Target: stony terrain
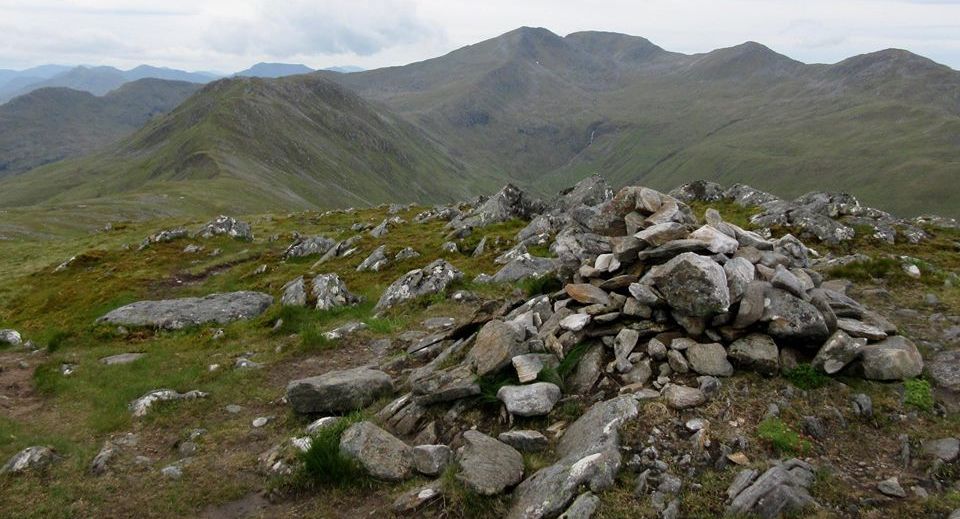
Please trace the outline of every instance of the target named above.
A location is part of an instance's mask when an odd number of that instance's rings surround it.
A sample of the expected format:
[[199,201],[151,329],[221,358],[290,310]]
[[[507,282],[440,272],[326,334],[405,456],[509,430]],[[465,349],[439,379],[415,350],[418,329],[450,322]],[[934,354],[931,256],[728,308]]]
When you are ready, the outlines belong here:
[[689,184],[667,193],[633,185],[615,192],[597,175],[545,202],[509,185],[490,197],[438,207],[399,206],[191,221],[114,222],[98,233],[66,241],[0,241],[0,463],[0,509],[5,517],[352,517],[375,514],[417,517],[951,517],[960,516],[960,257],[960,228],[950,219],[902,220],[862,205],[848,194],[813,193],[788,201],[743,185]]

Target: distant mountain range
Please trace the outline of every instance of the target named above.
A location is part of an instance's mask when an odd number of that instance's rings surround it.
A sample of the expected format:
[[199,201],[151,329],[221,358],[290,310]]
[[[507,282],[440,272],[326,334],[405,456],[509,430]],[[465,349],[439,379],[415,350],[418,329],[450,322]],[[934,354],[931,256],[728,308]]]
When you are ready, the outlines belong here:
[[[0,103],[42,88],[61,87],[87,92],[100,96],[112,91],[129,82],[147,78],[189,82],[204,84],[224,76],[210,72],[189,72],[175,69],[142,65],[129,70],[123,70],[107,66],[90,67],[86,66],[71,67],[56,65],[46,65],[20,71],[0,69]],[[269,77],[273,78],[315,72],[312,68],[299,64],[269,63],[259,63],[234,75],[240,76],[261,77]],[[362,70],[358,67],[332,67],[324,70],[339,72],[354,72]]]
[[[891,49],[854,57],[832,65],[806,65],[753,42],[691,56],[664,50],[644,38],[604,32],[579,32],[562,37],[544,29],[522,28],[433,59],[407,65],[345,74],[325,71],[277,79],[230,78],[207,85],[170,114],[152,120],[137,133],[90,156],[52,164],[0,182],[0,207],[104,203],[135,198],[137,210],[162,210],[199,213],[228,208],[235,211],[275,210],[279,207],[339,207],[395,201],[441,202],[485,191],[509,180],[545,196],[597,171],[617,185],[637,183],[665,189],[700,177],[728,185],[741,181],[788,197],[814,190],[846,190],[868,203],[905,216],[928,212],[960,217],[960,72],[908,52]],[[257,74],[305,70],[265,64],[249,70]]]

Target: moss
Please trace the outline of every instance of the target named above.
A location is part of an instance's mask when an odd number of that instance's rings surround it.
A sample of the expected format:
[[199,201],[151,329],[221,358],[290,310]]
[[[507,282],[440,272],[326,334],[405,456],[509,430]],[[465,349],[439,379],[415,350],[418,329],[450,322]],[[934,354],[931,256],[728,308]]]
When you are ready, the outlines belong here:
[[757,437],[764,441],[778,453],[795,454],[802,454],[810,450],[811,446],[809,442],[801,438],[801,436],[780,419],[775,417],[770,417],[763,420],[757,427]]
[[934,400],[931,386],[926,380],[920,379],[910,379],[904,381],[904,404],[926,411],[932,411],[934,404]]
[[784,375],[793,385],[801,389],[808,390],[819,388],[824,386],[829,383],[830,378],[809,364],[803,363],[788,372]]

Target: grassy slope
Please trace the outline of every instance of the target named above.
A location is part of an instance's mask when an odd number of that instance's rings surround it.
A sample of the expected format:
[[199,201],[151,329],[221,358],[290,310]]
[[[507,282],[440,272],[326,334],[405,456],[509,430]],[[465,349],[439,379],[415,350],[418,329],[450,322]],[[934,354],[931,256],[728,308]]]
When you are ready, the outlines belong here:
[[100,98],[89,93],[65,88],[48,88],[35,91],[0,106],[0,178],[20,173],[48,163],[89,153],[134,132],[155,116],[171,111],[199,88],[196,84],[181,82],[147,79],[129,83]]

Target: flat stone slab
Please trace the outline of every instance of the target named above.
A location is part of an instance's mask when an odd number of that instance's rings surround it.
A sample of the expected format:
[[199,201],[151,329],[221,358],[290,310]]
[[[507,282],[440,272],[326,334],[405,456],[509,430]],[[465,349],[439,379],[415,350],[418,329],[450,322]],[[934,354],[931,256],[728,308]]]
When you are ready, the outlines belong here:
[[124,353],[105,357],[100,359],[100,362],[107,365],[120,365],[129,364],[145,356],[145,353]]
[[273,297],[259,292],[242,291],[238,292],[213,294],[200,298],[186,298],[166,300],[136,302],[114,310],[99,318],[96,322],[135,327],[153,327],[171,330],[181,329],[186,327],[211,323],[226,324],[235,321],[259,316],[273,304]]

